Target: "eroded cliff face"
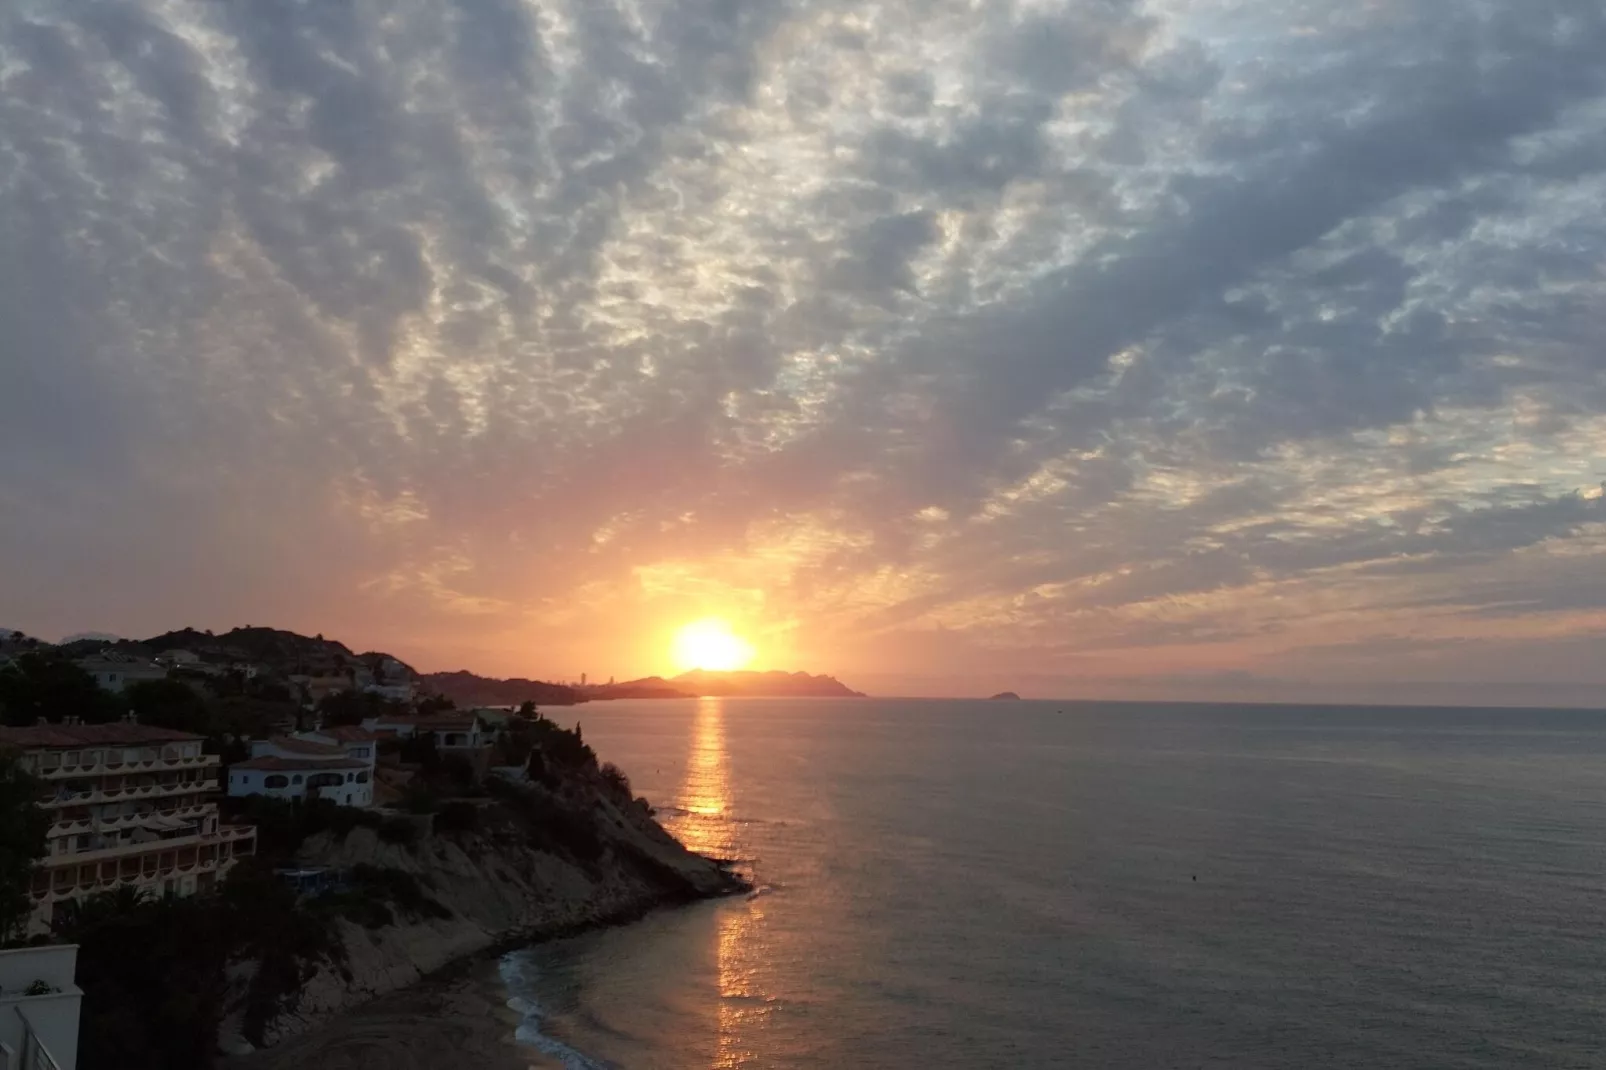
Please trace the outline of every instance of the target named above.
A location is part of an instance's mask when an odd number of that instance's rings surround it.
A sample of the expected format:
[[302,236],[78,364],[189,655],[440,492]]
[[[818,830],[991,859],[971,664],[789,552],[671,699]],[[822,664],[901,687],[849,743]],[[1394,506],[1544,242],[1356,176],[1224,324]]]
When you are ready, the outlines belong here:
[[[544,829],[531,827],[529,814],[510,813],[497,803],[486,803],[478,828],[464,832],[437,832],[422,818],[416,844],[385,843],[373,829],[358,828],[338,839],[326,833],[306,842],[299,857],[304,864],[347,868],[368,865],[412,874],[425,894],[447,909],[451,917],[406,921],[372,930],[349,921],[337,922],[346,950],[346,973],[324,968],[302,990],[297,1009],[270,1022],[261,1039],[268,1046],[379,995],[411,985],[432,971],[500,944],[558,934],[574,928],[629,919],[655,907],[737,890],[741,885],[712,861],[687,851],[652,820],[643,803],[610,798],[599,792],[568,799],[567,815],[586,814],[596,838],[593,858],[551,845]],[[239,1014],[222,1024],[221,1037],[225,1049],[241,1050]]]

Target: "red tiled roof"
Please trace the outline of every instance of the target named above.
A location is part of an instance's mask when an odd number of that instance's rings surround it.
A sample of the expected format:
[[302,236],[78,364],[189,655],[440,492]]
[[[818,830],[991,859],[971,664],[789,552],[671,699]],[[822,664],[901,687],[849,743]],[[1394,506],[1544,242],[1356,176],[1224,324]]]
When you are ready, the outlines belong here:
[[47,748],[69,748],[100,745],[146,745],[159,743],[197,741],[204,738],[197,734],[121,721],[101,724],[10,726],[0,726],[0,746],[7,745],[26,749]]
[[376,741],[379,737],[374,733],[355,726],[343,725],[314,730],[313,734],[329,737],[343,743],[370,742]]
[[235,770],[286,771],[363,770],[368,768],[367,763],[346,758],[330,759],[320,759],[304,758],[288,759],[275,756],[263,756],[245,761],[234,763],[228,768]]
[[344,752],[339,746],[289,737],[274,737],[267,740],[268,744],[280,749],[310,756],[344,757]]

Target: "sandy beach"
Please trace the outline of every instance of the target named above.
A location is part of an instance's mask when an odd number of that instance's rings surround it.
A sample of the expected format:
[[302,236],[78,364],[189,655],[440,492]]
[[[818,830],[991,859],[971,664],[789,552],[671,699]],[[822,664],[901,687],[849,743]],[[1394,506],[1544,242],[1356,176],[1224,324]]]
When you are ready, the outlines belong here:
[[541,1070],[558,1065],[536,1051],[513,1040],[520,1017],[507,1007],[496,959],[477,961],[414,987],[379,998],[320,1027],[258,1053],[221,1060],[219,1065],[226,1070],[389,1070],[449,1070],[459,1067],[481,1070]]

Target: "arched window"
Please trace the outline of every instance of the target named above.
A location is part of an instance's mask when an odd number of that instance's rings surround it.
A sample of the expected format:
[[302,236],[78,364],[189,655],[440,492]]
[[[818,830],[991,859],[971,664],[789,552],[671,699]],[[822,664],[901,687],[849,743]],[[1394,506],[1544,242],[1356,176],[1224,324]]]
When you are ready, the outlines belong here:
[[355,773],[346,773],[346,782],[350,783],[354,782],[355,778]]
[[281,774],[273,774],[266,777],[263,783],[265,788],[274,789],[287,787],[289,783],[288,778]]
[[360,784],[366,784],[369,780],[369,773],[366,771],[362,771],[356,774],[356,782]]
[[297,784],[297,785],[301,784],[303,779],[300,774],[295,774],[292,779],[292,783]]

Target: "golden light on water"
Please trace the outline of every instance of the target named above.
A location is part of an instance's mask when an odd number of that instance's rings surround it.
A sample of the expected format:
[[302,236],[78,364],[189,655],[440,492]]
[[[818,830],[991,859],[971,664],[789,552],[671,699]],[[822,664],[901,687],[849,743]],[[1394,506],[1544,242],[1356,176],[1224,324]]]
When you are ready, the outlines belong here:
[[[731,787],[728,755],[725,742],[724,701],[716,697],[703,697],[698,702],[686,774],[675,804],[684,814],[670,823],[671,831],[691,850],[718,858],[733,858],[738,848],[730,819]],[[744,908],[732,903],[719,910],[715,950],[718,988],[717,1036],[710,1070],[728,1070],[753,1064],[758,1055],[741,1040],[747,1027],[766,1013],[764,998],[754,987],[755,969],[742,963],[751,959],[756,930],[763,914],[750,902]]]
[[717,618],[708,618],[686,624],[677,631],[672,646],[672,659],[677,669],[683,671],[698,669],[717,671],[730,671],[744,668],[752,659],[755,652],[752,644],[732,631],[726,622]]

